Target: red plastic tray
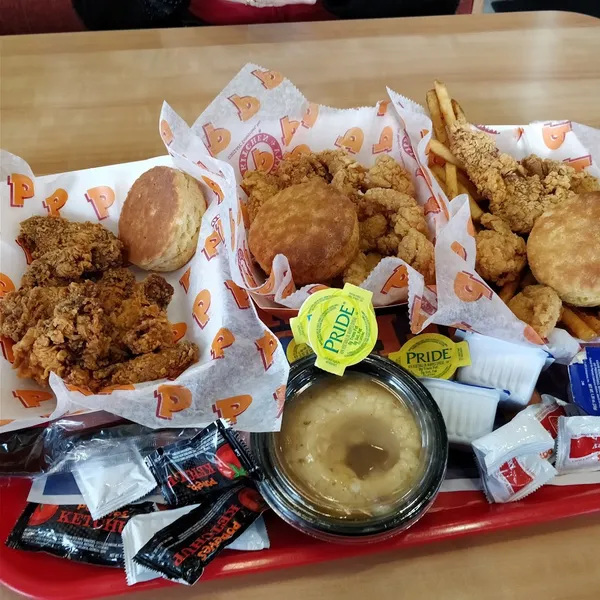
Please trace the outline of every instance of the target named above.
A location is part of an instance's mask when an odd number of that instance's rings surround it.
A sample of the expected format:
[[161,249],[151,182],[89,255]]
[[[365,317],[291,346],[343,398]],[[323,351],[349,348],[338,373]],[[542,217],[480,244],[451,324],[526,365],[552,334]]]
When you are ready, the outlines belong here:
[[[600,512],[600,485],[582,485],[578,486],[547,486],[520,502],[502,505],[489,505],[481,492],[449,492],[440,494],[433,507],[418,523],[404,534],[382,543],[356,546],[347,546],[325,543],[302,534],[291,528],[271,514],[267,515],[267,525],[271,541],[271,549],[257,552],[224,552],[211,563],[203,575],[203,579],[214,579],[240,574],[252,573],[410,547],[456,537],[557,520],[562,518]],[[4,479],[0,484],[0,583],[21,594],[34,598],[53,600],[83,600],[176,585],[161,579],[127,587],[123,570],[90,566],[72,562],[41,553],[32,553],[6,548],[4,542],[24,507],[30,483],[23,479]]]

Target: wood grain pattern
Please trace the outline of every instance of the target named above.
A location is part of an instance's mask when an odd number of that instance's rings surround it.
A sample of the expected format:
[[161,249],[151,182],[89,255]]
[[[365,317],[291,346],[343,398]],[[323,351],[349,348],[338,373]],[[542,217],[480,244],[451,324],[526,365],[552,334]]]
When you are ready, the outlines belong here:
[[[600,21],[574,14],[550,12],[395,20],[30,36],[0,38],[1,89],[0,104],[0,146],[27,159],[36,173],[42,174],[147,158],[165,152],[158,134],[158,113],[165,99],[191,123],[246,61],[282,71],[313,101],[340,107],[372,104],[385,96],[385,85],[420,102],[435,77],[444,79],[474,121],[500,124],[567,118],[600,127]],[[126,596],[131,599],[156,600],[167,598],[217,600],[362,600],[367,597],[479,600],[545,599],[566,600],[592,600],[600,597],[600,575],[597,568],[597,541],[600,537],[600,520],[596,516],[381,555],[256,576],[201,583],[196,586]],[[0,589],[0,597],[13,600],[17,595]]]

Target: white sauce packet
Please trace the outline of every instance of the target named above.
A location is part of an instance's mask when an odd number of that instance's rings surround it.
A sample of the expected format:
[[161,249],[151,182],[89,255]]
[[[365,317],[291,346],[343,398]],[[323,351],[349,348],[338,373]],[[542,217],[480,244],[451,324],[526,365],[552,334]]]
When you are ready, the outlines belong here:
[[558,421],[558,431],[556,467],[559,473],[568,473],[586,471],[600,471],[600,416],[573,416],[571,417],[560,417]]

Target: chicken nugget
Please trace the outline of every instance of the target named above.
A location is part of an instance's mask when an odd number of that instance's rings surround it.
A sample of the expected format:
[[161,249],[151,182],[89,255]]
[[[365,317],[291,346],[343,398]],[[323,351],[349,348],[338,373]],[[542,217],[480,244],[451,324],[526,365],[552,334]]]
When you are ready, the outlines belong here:
[[521,320],[528,324],[543,338],[547,338],[550,333],[554,328],[560,317],[562,308],[562,302],[559,296],[552,288],[542,285],[532,285],[525,288],[508,302],[508,306],[515,315]]

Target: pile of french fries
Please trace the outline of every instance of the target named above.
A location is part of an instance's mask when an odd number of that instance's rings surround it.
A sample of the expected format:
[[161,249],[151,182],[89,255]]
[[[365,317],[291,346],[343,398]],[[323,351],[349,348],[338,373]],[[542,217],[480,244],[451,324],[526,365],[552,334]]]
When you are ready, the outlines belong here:
[[[487,200],[479,194],[476,187],[469,178],[462,163],[451,153],[447,128],[457,121],[468,122],[461,106],[457,100],[452,99],[445,84],[436,80],[433,88],[426,93],[426,101],[432,122],[433,130],[429,146],[429,166],[440,186],[450,200],[461,194],[468,194],[472,220],[478,224],[485,211],[481,205],[486,206]],[[585,341],[590,341],[600,336],[600,313],[598,309],[585,310],[563,305],[560,322],[568,328],[575,337]],[[529,269],[526,269],[517,280],[506,284],[497,291],[500,297],[506,304],[523,288],[538,283]]]

